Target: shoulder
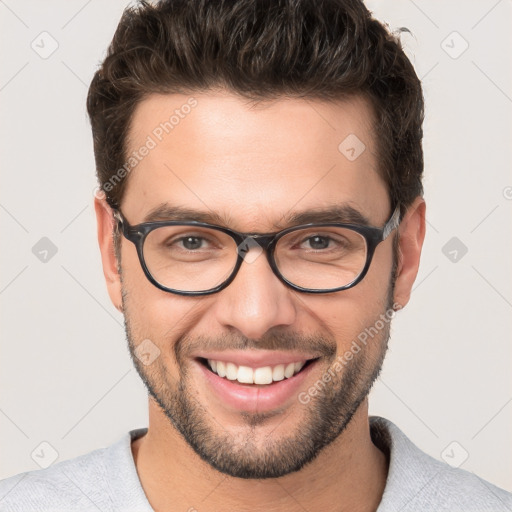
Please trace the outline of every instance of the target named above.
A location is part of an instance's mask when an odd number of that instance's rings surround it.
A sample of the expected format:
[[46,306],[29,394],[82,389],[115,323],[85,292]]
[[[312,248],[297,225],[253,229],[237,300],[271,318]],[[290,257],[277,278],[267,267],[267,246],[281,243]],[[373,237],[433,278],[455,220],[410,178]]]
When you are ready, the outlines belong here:
[[512,494],[491,484],[472,473],[437,460],[420,450],[398,427],[388,420],[378,417],[370,417],[372,441],[389,457],[389,470],[384,493],[378,512],[385,512],[399,510],[403,512],[421,511],[480,512],[512,512]]
[[[103,457],[106,449],[102,448],[75,458],[55,464],[45,469],[35,470],[19,474],[0,481],[0,510],[8,512],[45,510],[65,510],[71,502],[82,510],[92,509],[103,489],[105,478],[105,468]],[[111,507],[99,508],[103,510],[111,510]]]
[[53,465],[47,468],[18,474],[0,481],[0,511],[5,512],[70,512],[71,510],[108,512],[118,510],[118,503],[130,504],[130,496],[123,496],[122,480],[126,482],[126,486],[135,498],[140,499],[136,470],[130,453],[130,442],[132,437],[145,429],[138,429],[125,434],[120,440],[108,447],[98,449],[86,454]]

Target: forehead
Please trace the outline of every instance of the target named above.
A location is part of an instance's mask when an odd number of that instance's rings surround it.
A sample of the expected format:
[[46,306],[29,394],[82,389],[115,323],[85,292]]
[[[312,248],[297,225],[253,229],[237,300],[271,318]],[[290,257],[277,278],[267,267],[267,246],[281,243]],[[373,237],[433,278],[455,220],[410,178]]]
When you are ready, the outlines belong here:
[[359,210],[370,219],[385,219],[390,208],[385,185],[378,172],[372,110],[366,101],[358,97],[336,102],[286,98],[256,103],[226,92],[152,95],[139,104],[133,115],[127,143],[129,157],[138,159],[130,172],[123,200],[123,211],[134,221],[141,221],[147,213],[162,204],[212,212],[226,219],[232,228],[241,230],[262,229],[277,225],[280,218],[293,212],[344,204]]

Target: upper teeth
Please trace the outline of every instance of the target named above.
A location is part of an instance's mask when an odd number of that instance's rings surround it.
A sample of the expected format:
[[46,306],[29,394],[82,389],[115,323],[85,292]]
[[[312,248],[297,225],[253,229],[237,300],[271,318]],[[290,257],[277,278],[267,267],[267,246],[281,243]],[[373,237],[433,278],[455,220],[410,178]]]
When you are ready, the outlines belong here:
[[275,381],[280,381],[285,378],[289,378],[300,371],[304,365],[305,361],[296,362],[287,364],[279,364],[273,367],[268,366],[257,368],[253,368],[245,366],[238,366],[231,362],[225,362],[208,359],[208,364],[211,369],[221,377],[224,377],[230,380],[236,380],[241,383],[256,384],[269,384]]

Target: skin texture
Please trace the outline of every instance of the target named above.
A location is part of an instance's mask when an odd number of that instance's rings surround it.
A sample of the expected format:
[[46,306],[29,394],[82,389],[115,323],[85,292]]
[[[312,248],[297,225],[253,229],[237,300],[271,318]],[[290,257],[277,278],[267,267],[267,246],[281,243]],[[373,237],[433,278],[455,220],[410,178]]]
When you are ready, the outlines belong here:
[[[134,247],[127,239],[121,239],[121,279],[113,247],[113,213],[104,200],[96,199],[99,241],[107,286],[113,304],[124,312],[131,354],[142,340],[149,339],[161,350],[158,359],[145,367],[136,357],[132,358],[149,391],[149,433],[132,444],[132,451],[143,488],[154,510],[187,510],[194,506],[198,511],[283,510],[368,511],[377,509],[386,482],[387,460],[372,442],[369,434],[367,393],[382,364],[389,335],[389,323],[306,405],[295,398],[270,414],[259,414],[257,410],[242,413],[227,406],[212,392],[192,360],[193,351],[207,342],[218,348],[278,349],[321,347],[324,354],[300,388],[304,392],[328,371],[336,357],[346,352],[361,331],[372,325],[394,303],[406,306],[418,268],[425,227],[425,202],[417,197],[400,224],[400,256],[395,286],[391,287],[393,233],[377,247],[368,275],[355,288],[332,294],[304,294],[286,287],[272,272],[265,257],[243,264],[235,280],[222,292],[202,297],[185,297],[163,292],[151,284],[143,273]],[[139,224],[152,209],[164,202],[221,215],[227,227],[244,232],[271,232],[288,227],[283,222],[284,214],[346,203],[364,214],[374,226],[382,227],[392,212],[387,190],[377,171],[377,159],[372,132],[372,112],[364,100],[356,97],[335,103],[287,98],[255,105],[226,91],[192,94],[198,104],[130,173],[121,210],[131,224]],[[152,95],[139,105],[132,120],[128,149],[140,148],[155,128],[192,95]],[[338,151],[338,145],[350,134],[356,134],[367,149],[352,162]]]

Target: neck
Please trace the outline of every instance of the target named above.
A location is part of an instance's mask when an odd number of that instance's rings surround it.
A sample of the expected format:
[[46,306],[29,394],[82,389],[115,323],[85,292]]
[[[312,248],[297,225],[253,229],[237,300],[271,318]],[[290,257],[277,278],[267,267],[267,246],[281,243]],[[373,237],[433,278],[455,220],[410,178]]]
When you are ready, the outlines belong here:
[[336,440],[321,451],[317,458],[298,471],[279,478],[254,480],[234,478],[218,472],[201,459],[172,426],[159,407],[150,399],[149,429],[146,435],[132,443],[132,452],[141,484],[152,507],[157,512],[168,510],[171,503],[176,510],[211,512],[218,510],[232,510],[257,512],[270,511],[291,512],[307,510],[322,510],[326,512],[368,512],[377,510],[384,490],[388,466],[385,455],[373,444],[370,436],[367,401],[363,402],[345,430]]

